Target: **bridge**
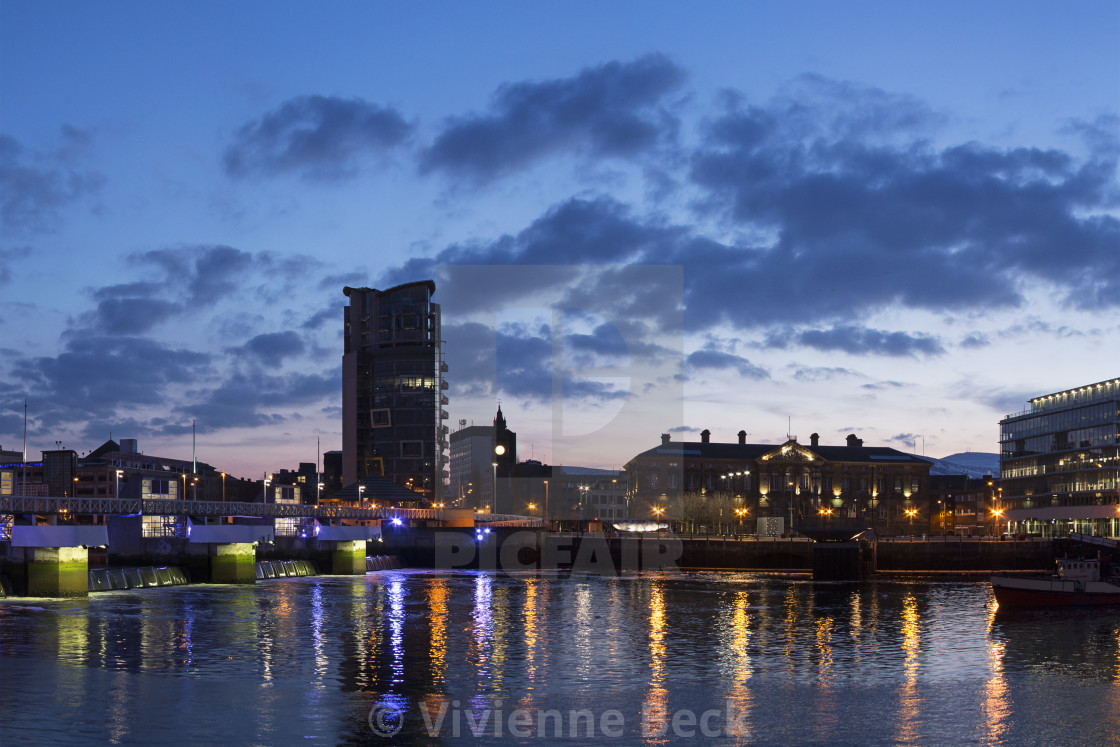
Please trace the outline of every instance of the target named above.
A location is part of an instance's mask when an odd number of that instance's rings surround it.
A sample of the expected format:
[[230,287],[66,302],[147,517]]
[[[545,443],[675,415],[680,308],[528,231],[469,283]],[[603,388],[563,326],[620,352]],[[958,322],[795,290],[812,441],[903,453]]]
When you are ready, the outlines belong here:
[[[339,521],[422,520],[439,523],[453,519],[456,509],[377,507],[364,508],[352,506],[211,501],[123,498],[0,496],[0,515],[81,516],[135,516],[139,515],[191,517],[301,518],[317,520],[321,523],[333,523]],[[474,524],[484,526],[542,526],[541,518],[504,514],[474,513]]]

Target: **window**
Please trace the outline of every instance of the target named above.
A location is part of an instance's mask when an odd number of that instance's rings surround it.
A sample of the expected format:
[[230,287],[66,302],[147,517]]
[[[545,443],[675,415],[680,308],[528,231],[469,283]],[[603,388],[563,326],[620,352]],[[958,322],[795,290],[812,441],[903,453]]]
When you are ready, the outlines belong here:
[[370,411],[370,422],[372,428],[379,428],[392,427],[391,417],[389,408],[378,408]]
[[402,441],[400,445],[401,447],[401,457],[421,457],[423,454],[423,441]]
[[[141,494],[143,499],[173,499],[177,498],[179,484],[178,480],[166,478],[144,478],[142,482]],[[164,536],[162,535],[151,535],[154,536]]]

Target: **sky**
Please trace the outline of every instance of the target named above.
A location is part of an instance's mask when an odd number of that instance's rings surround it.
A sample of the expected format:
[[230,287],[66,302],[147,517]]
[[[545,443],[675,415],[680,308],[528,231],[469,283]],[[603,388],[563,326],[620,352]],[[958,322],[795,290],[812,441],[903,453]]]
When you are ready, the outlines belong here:
[[245,478],[316,460],[316,450],[341,449],[342,289],[434,279],[442,308],[451,424],[490,424],[499,401],[519,444],[519,458],[613,469],[670,433],[673,439],[733,442],[742,429],[751,443],[782,443],[789,434],[837,445],[851,432],[866,443],[939,457],[965,451],[998,451],[999,421],[1035,396],[1120,376],[1120,3],[676,2],[40,2],[0,0],[0,447],[20,450],[27,402],[29,454],[62,445],[86,453],[110,438],[136,438],[143,452],[189,459],[195,427],[198,459]]

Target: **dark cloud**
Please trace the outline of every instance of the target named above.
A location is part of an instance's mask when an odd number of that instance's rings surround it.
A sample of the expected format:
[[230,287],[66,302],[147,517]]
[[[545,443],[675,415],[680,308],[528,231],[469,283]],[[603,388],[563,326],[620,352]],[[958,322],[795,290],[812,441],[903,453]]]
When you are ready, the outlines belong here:
[[971,349],[978,349],[987,347],[991,344],[987,335],[980,332],[972,332],[962,339],[960,344],[962,348]]
[[251,270],[258,266],[252,254],[224,245],[203,245],[153,250],[132,254],[130,259],[139,263],[153,266],[162,271],[168,287],[172,292],[179,291],[183,296],[184,311],[189,311],[212,305],[229,296],[247,285]]
[[703,205],[749,235],[761,237],[756,244],[710,248],[708,264],[689,274],[691,295],[690,310],[715,319],[731,316],[719,305],[734,283],[747,289],[742,316],[756,322],[843,319],[892,304],[937,311],[965,308],[982,310],[1021,304],[1020,281],[1025,276],[1061,289],[1071,305],[1089,309],[1120,305],[1120,222],[1110,212],[1117,204],[1117,132],[1096,126],[1088,137],[1089,157],[1080,161],[1064,151],[1029,148],[1002,149],[971,142],[938,150],[928,141],[941,118],[912,99],[857,86],[811,78],[800,81],[793,92],[760,106],[732,100],[725,114],[709,122],[705,143],[692,160],[692,179],[708,193]]
[[12,367],[15,378],[24,383],[27,395],[37,400],[36,416],[40,425],[47,428],[85,420],[112,421],[118,418],[118,412],[126,412],[136,407],[165,405],[172,393],[211,374],[212,358],[208,355],[188,350],[172,348],[152,340],[136,337],[81,335],[66,341],[64,351],[57,356],[17,360]]
[[686,358],[687,367],[695,371],[705,370],[732,371],[743,377],[758,380],[770,378],[769,372],[762,368],[753,364],[747,359],[734,354],[717,350],[706,349],[692,352]]
[[81,169],[73,160],[75,140],[87,137],[84,132],[65,126],[62,131],[64,146],[58,153],[47,155],[29,154],[18,141],[10,136],[0,135],[0,218],[10,235],[22,235],[53,232],[61,226],[63,209],[98,193],[105,181],[104,176],[95,171]]
[[17,247],[8,249],[0,248],[0,286],[11,282],[13,276],[11,267],[14,262],[21,260],[31,255],[31,249],[28,247]]
[[224,155],[226,173],[236,177],[258,174],[268,175],[294,173],[307,178],[333,180],[348,178],[359,172],[362,161],[370,155],[383,154],[407,140],[414,128],[396,110],[358,99],[317,96],[305,96],[292,99],[238,130]]
[[99,302],[95,311],[90,315],[84,315],[83,319],[103,334],[116,335],[135,335],[147,332],[159,324],[178,315],[183,310],[179,304],[152,298],[126,298],[108,298]]
[[829,381],[835,379],[861,375],[850,369],[839,367],[797,367],[793,374],[793,378],[798,381],[807,382]]
[[328,322],[335,323],[340,323],[343,317],[343,311],[344,305],[340,302],[333,302],[317,311],[300,323],[300,328],[306,330],[314,330],[319,328]]
[[611,382],[588,377],[567,376],[553,367],[551,328],[533,328],[520,324],[509,324],[498,330],[495,337],[496,389],[503,396],[540,404],[551,402],[554,395],[554,382],[557,375],[561,376],[560,393],[566,400],[597,403],[626,398],[629,394]]
[[798,331],[787,329],[774,330],[766,335],[765,346],[772,348],[785,349],[794,345],[807,347],[826,352],[839,351],[854,355],[869,355],[906,356],[919,355],[932,356],[944,353],[944,349],[936,338],[928,335],[885,331],[850,325],[838,325],[828,329],[814,329]]
[[305,349],[304,343],[298,334],[292,331],[268,333],[258,335],[250,339],[241,349],[263,364],[270,366],[278,366],[286,358],[297,356],[303,353]]
[[[320,373],[297,373],[271,376],[257,371],[238,372],[228,377],[216,387],[195,393],[191,400],[195,403],[178,408],[182,422],[195,419],[201,432],[232,428],[274,425],[290,420],[292,409],[321,402],[327,398],[339,399],[341,395],[341,378],[338,369]],[[166,432],[175,433],[179,426],[167,426]]]
[[[387,287],[425,277],[436,277],[441,305],[462,315],[506,306],[537,305],[531,301],[547,291],[563,291],[565,306],[595,310],[612,320],[640,319],[649,314],[677,314],[676,331],[680,331],[679,317],[683,289],[678,274],[676,288],[657,282],[664,269],[627,267],[650,259],[657,265],[683,233],[683,229],[665,227],[654,221],[647,224],[633,216],[629,208],[613,198],[601,196],[587,199],[573,198],[556,205],[516,235],[503,235],[491,241],[451,245],[432,258],[414,258],[386,272],[379,280],[379,287]],[[635,273],[644,273],[649,278],[634,278]]]
[[901,382],[890,380],[880,381],[861,385],[861,388],[872,391],[879,391],[893,389],[905,388],[907,385]]
[[886,438],[886,443],[897,443],[909,450],[913,452],[916,448],[917,440],[922,437],[921,434],[901,433]]
[[538,159],[563,152],[593,157],[632,157],[657,146],[676,132],[676,119],[664,108],[664,99],[684,84],[684,71],[662,55],[650,55],[628,63],[613,62],[587,69],[570,78],[504,85],[495,92],[489,113],[451,120],[434,142],[421,155],[422,171],[441,171],[476,182],[483,182],[526,167]]

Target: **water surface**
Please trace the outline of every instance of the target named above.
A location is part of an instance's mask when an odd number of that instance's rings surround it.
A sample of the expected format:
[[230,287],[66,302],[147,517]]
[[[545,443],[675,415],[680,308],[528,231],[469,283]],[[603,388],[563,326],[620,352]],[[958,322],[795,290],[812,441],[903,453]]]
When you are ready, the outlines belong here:
[[361,577],[310,577],[273,580],[246,587],[205,585],[97,593],[82,601],[9,599],[0,603],[0,742],[279,744],[311,739],[323,744],[479,742],[660,744],[695,741],[729,744],[1103,744],[1120,742],[1120,615],[1115,611],[1038,612],[1008,617],[997,613],[987,583],[880,580],[857,584],[811,582],[803,577],[704,572],[610,578],[549,575],[384,571]]

